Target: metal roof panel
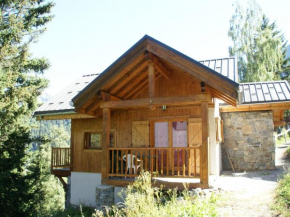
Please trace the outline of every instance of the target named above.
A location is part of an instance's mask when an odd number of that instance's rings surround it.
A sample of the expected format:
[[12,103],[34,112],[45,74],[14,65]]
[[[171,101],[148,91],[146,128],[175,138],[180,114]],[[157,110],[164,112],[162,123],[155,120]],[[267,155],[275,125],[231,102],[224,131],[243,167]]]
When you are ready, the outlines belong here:
[[57,111],[74,110],[74,107],[70,105],[71,99],[75,96],[82,90],[93,80],[99,75],[97,74],[93,74],[89,75],[85,75],[78,79],[67,87],[62,91],[55,96],[51,98],[48,102],[46,102],[35,111],[35,115],[46,112]]
[[241,83],[240,86],[240,90],[243,94],[242,104],[259,103],[273,102],[284,101],[290,101],[290,89],[288,83],[289,82],[282,80],[284,81],[271,81],[261,82]]

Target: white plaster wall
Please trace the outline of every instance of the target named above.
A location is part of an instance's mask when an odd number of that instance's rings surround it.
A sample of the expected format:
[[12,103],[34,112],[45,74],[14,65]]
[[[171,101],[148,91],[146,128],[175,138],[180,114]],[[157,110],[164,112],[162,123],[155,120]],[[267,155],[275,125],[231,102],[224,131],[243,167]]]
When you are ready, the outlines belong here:
[[216,154],[216,136],[215,125],[214,108],[209,108],[208,111],[208,117],[209,135],[209,170],[209,174],[212,175],[216,175]]
[[76,205],[83,204],[85,205],[94,207],[96,204],[96,199],[95,201],[96,193],[96,186],[101,185],[101,174],[99,173],[92,173],[76,172],[72,172],[71,175],[71,204]]
[[[217,170],[217,174],[215,174],[219,176],[222,170],[222,156],[221,145],[220,143],[216,143],[216,160],[217,164],[216,168]],[[216,99],[215,100],[215,117],[217,117],[221,118],[220,113],[220,109],[219,105],[221,102],[220,100]]]
[[126,189],[127,188],[119,187],[115,187],[114,190],[114,202],[117,206],[118,203],[120,203],[124,202],[125,196],[123,193],[121,198],[119,194],[122,192],[122,191]]
[[221,145],[216,140],[216,129],[215,118],[220,117],[219,106],[219,100],[215,100],[214,104],[215,104],[214,108],[209,108],[208,111],[209,132],[209,174],[212,175],[219,176],[221,172],[222,168],[222,166],[221,161],[222,163],[221,154]]

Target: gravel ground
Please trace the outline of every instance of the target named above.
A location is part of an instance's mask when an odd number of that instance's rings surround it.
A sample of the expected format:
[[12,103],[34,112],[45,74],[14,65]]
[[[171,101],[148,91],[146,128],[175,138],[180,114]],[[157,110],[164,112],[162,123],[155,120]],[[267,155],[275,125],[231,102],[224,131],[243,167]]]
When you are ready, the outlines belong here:
[[276,169],[271,171],[266,170],[264,171],[256,171],[241,173],[234,173],[231,171],[224,171],[222,174],[214,184],[214,187],[221,188],[224,192],[218,202],[218,212],[220,216],[232,216],[255,217],[260,216],[262,217],[275,216],[271,209],[274,199],[274,191],[277,186],[277,181],[284,171],[288,169],[289,165],[289,161],[285,157],[285,152],[288,145],[286,145],[276,149]]

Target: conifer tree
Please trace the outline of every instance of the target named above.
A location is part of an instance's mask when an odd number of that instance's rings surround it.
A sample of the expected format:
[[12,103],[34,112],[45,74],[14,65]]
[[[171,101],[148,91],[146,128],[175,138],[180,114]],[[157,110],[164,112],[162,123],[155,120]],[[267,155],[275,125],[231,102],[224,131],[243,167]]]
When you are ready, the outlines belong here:
[[49,64],[47,60],[43,58],[32,58],[29,52],[29,45],[37,40],[39,36],[45,31],[45,26],[53,17],[49,14],[54,4],[43,0],[2,0],[0,3],[0,104],[0,207],[0,216],[31,216],[36,214],[36,200],[41,190],[36,184],[41,178],[41,173],[34,170],[38,167],[31,168],[35,165],[30,157],[29,146],[32,141],[30,134],[29,118],[36,106],[38,97],[47,85],[47,80],[42,77],[44,70],[48,68]]
[[236,1],[235,8],[235,12],[230,21],[230,29],[228,33],[233,42],[233,46],[229,48],[230,55],[237,55],[239,76],[240,82],[262,81],[273,80],[278,80],[282,77],[286,77],[288,75],[289,67],[286,63],[290,60],[286,58],[286,46],[287,42],[280,30],[277,30],[276,22],[269,24],[269,19],[265,16],[260,8],[255,1],[251,1],[246,11]]

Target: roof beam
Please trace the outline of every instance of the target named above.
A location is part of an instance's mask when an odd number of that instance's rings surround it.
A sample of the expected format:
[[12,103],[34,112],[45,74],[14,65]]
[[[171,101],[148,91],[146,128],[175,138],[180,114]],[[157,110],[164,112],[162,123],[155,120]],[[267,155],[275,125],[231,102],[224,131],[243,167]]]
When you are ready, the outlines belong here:
[[149,98],[154,98],[155,96],[155,69],[154,64],[152,61],[150,64],[149,62],[148,69],[148,92]]
[[[148,88],[148,82],[147,80],[141,84],[140,87],[133,96],[132,98],[134,99],[135,98],[139,96],[144,90]],[[155,81],[156,81],[163,75],[159,74],[157,76],[156,74]]]
[[211,95],[209,94],[195,94],[197,95],[179,96],[162,97],[156,98],[147,98],[128,100],[114,101],[110,101],[102,102],[100,107],[103,108],[132,108],[145,107],[154,106],[169,105],[169,106],[173,105],[177,105],[181,106],[182,105],[186,105],[201,104],[201,102],[211,102]]
[[168,71],[162,63],[160,63],[160,62],[153,54],[149,52],[148,56],[151,61],[153,62],[156,69],[159,73],[167,79],[169,80],[169,75]]
[[144,59],[145,60],[140,62],[128,72],[111,86],[107,89],[110,93],[115,94],[123,87],[142,71],[147,66],[148,62]]
[[115,96],[109,92],[101,90],[100,93],[100,94],[102,101],[115,101],[122,100],[122,98]]
[[95,110],[100,107],[101,102],[104,101],[115,101],[122,100],[122,99],[111,94],[105,91],[101,91],[97,94],[99,95],[101,99],[96,101],[95,101],[91,104],[85,109],[85,113],[91,115],[95,116]]
[[86,108],[85,113],[90,115],[94,115],[94,110],[97,109],[100,105],[102,101],[100,100],[101,101],[96,101],[90,105],[90,106]]
[[147,72],[147,68],[145,68],[141,73],[132,80],[129,84],[125,86],[121,89],[120,90],[117,94],[118,95],[125,99],[127,98],[127,96],[131,94],[143,81],[148,79],[147,76],[148,76]]

